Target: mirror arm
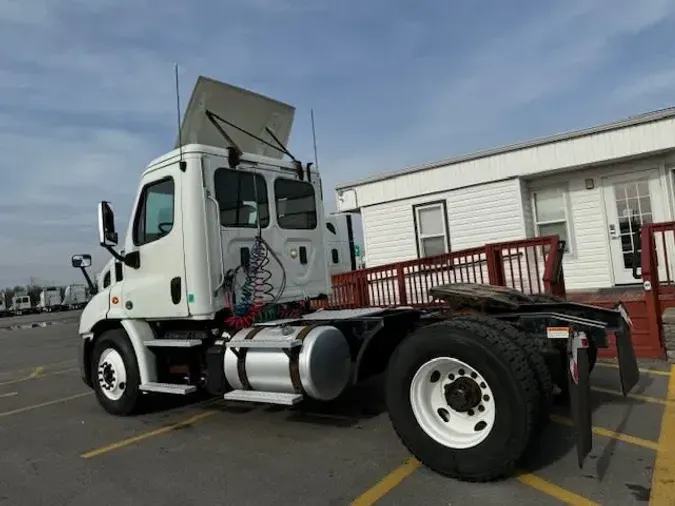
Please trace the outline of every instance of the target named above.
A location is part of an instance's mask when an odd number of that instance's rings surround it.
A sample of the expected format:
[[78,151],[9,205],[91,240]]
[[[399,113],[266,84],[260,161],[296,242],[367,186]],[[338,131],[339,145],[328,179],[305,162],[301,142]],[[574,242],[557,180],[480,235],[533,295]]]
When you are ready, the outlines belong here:
[[96,285],[94,285],[85,267],[80,267],[80,268],[89,288],[91,294],[94,295],[96,294],[98,290]]
[[103,245],[104,248],[118,261],[129,267],[136,269],[140,268],[140,256],[138,251],[134,251],[127,254],[123,255],[118,252],[111,246]]

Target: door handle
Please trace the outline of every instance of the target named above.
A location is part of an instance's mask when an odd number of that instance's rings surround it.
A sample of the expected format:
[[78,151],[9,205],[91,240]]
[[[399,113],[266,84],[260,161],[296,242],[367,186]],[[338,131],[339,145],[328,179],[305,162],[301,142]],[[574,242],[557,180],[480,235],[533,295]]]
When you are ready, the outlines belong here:
[[[221,272],[219,276],[219,281],[217,285],[213,291],[215,292],[220,289],[223,285],[225,281],[225,274],[224,255],[222,237],[222,230],[219,219],[218,220],[218,230],[219,234],[218,238],[220,258],[220,262]],[[206,198],[215,205],[216,213],[217,219],[220,212],[220,207],[218,201],[206,191]]]
[[610,224],[609,227],[609,232],[610,238],[615,239],[617,239],[619,236],[617,229],[615,224]]

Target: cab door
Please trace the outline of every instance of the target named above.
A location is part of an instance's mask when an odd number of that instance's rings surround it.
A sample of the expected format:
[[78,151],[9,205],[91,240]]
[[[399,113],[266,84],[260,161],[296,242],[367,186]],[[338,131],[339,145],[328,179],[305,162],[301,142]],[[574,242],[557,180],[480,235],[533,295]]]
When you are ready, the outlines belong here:
[[139,254],[140,265],[137,269],[124,265],[124,279],[122,283],[122,296],[120,301],[127,318],[161,318],[184,317],[188,315],[188,307],[186,295],[186,276],[184,256],[183,217],[181,206],[183,176],[177,162],[152,172],[144,176],[142,188],[138,197],[132,223],[125,245],[125,255],[135,252]]
[[273,206],[279,245],[282,247],[286,271],[287,295],[295,300],[330,293],[331,287],[326,252],[324,215],[320,181],[314,174],[310,181],[284,176],[275,177],[273,187]]

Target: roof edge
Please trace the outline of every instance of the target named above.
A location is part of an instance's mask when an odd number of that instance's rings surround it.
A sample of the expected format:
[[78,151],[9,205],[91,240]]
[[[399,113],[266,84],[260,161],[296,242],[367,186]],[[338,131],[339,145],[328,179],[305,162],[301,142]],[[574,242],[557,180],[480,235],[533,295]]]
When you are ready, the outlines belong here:
[[587,136],[609,131],[616,130],[669,119],[675,117],[675,107],[669,107],[629,117],[624,119],[587,128],[560,133],[495,148],[491,148],[467,154],[457,156],[430,163],[411,166],[349,182],[336,185],[335,190],[342,190],[391,179],[405,175],[441,167],[507,153]]

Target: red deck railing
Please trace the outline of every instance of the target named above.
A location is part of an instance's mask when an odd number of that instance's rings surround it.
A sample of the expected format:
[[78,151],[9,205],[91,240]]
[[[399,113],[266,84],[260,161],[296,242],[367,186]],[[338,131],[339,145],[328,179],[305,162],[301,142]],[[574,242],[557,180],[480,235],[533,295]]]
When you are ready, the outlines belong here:
[[421,306],[438,305],[442,302],[432,299],[427,292],[434,286],[452,283],[468,282],[512,287],[527,293],[549,293],[565,297],[565,288],[562,261],[564,246],[557,235],[507,242],[495,243],[436,256],[405,261],[338,274],[332,277],[333,292],[327,301],[317,302],[316,306],[336,308],[348,308],[372,306]]
[[675,222],[663,222],[644,225],[641,232],[641,277],[643,282],[646,307],[647,311],[647,324],[650,336],[658,336],[660,349],[665,349],[662,328],[662,314],[665,309],[675,305]]

